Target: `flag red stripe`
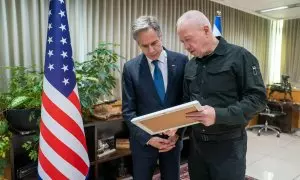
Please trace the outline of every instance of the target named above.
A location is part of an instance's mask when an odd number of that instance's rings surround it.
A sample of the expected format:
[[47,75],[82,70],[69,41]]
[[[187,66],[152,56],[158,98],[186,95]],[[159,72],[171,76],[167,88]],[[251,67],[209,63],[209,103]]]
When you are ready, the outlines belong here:
[[43,91],[42,99],[43,105],[46,110],[51,117],[58,123],[63,127],[70,133],[80,141],[80,142],[86,150],[87,152],[87,148],[85,140],[85,136],[83,132],[76,122],[70,117],[65,113],[50,100],[44,92]]
[[77,111],[81,112],[81,107],[80,102],[75,92],[73,90],[72,92],[69,96],[68,98],[73,105],[74,103],[74,106],[79,110]]
[[66,179],[67,180],[67,177],[66,177],[50,163],[43,153],[39,147],[39,153],[38,160],[39,158],[39,163],[43,169],[51,179],[58,179],[62,180]]
[[44,124],[42,120],[40,124],[41,129],[41,133],[48,145],[59,155],[74,167],[80,171],[83,175],[86,175],[88,172],[88,167],[79,155],[74,152],[73,150],[68,147],[62,142],[54,135],[52,133]]

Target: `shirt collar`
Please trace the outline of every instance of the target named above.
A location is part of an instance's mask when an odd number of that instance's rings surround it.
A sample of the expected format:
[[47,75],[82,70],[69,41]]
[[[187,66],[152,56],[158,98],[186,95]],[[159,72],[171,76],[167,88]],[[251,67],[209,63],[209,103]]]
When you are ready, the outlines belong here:
[[[167,55],[165,50],[161,50],[163,51],[161,53],[157,60],[158,60],[160,61],[158,62],[165,63],[166,59],[167,59]],[[149,58],[146,56],[148,63],[151,64],[153,60]]]
[[219,41],[218,45],[217,46],[214,51],[210,54],[202,57],[203,58],[198,57],[197,59],[206,59],[215,54],[220,55],[224,55],[226,51],[226,48],[228,44],[226,40],[223,37],[219,36],[217,37],[216,37]]
[[220,41],[219,42],[216,48],[217,49],[215,49],[213,54],[222,55],[224,55],[226,51],[227,44],[228,44],[227,42],[223,37],[219,36],[216,38]]

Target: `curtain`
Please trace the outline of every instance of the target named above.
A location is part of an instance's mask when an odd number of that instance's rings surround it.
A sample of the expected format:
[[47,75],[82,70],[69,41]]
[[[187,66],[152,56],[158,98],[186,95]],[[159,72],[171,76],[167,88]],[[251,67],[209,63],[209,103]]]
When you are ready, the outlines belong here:
[[281,78],[280,72],[281,64],[281,50],[282,38],[283,20],[273,20],[275,21],[271,21],[270,35],[270,39],[269,44],[270,44],[269,49],[269,58],[268,62],[269,66],[268,71],[269,69],[269,74],[267,82],[270,84],[275,83],[279,83]]
[[[115,96],[119,98],[121,94],[121,76],[123,64],[128,60],[138,55],[140,51],[131,36],[130,27],[133,21],[141,15],[152,15],[157,17],[161,25],[163,33],[163,42],[165,47],[171,50],[181,52],[187,54],[180,42],[176,34],[176,21],[185,11],[195,9],[204,12],[212,21],[218,9],[222,12],[223,35],[228,41],[246,48],[254,54],[259,60],[263,77],[266,78],[266,71],[268,64],[268,40],[270,25],[270,20],[265,19],[228,7],[206,0],[66,0],[72,47],[74,59],[78,61],[85,61],[87,53],[97,46],[101,42],[113,42],[121,45],[116,51],[127,59],[118,62],[121,71],[115,74],[118,81],[117,87],[114,91]],[[43,68],[43,64],[45,52],[46,39],[48,15],[48,1],[42,0],[0,0],[0,66],[7,66],[22,65],[27,66],[36,65],[36,68]],[[0,72],[3,76],[0,80],[0,91],[7,87],[7,79],[10,74],[4,74]]]
[[281,68],[281,72],[290,76],[290,79],[289,79],[292,84],[292,86],[300,88],[300,70],[299,72],[300,66],[300,19],[296,19],[292,20],[285,20],[284,23],[283,28],[283,32],[282,37],[283,35],[282,47],[281,64],[282,64]]
[[269,58],[268,51],[269,46],[270,24],[271,21],[263,18],[246,13],[240,11],[232,8],[222,7],[226,9],[221,11],[224,12],[222,18],[224,30],[224,36],[228,41],[233,43],[244,47],[254,54],[257,58],[260,64],[261,71],[263,78],[267,83],[268,71],[268,56]]

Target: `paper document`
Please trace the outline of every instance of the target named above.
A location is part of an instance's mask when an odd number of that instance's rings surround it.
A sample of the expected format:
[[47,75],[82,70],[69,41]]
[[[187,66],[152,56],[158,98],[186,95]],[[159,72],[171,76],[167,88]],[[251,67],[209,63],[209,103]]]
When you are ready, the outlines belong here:
[[194,101],[176,106],[155,112],[134,118],[130,121],[150,134],[153,135],[158,134],[167,130],[169,130],[183,127],[188,126],[199,123],[199,121],[195,121],[189,120],[186,117],[186,113],[197,111],[199,111],[201,106],[199,102],[197,101]]

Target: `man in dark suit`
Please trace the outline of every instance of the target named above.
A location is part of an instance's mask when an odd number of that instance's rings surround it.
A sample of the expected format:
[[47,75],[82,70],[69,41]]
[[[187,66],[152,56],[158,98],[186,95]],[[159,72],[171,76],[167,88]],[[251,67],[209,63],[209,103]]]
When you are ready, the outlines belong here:
[[143,53],[124,64],[123,73],[123,84],[122,101],[123,117],[129,128],[130,134],[130,145],[132,153],[133,165],[133,175],[135,180],[151,180],[158,161],[162,179],[165,180],[179,180],[180,153],[182,148],[181,137],[183,133],[183,129],[169,131],[157,136],[152,136],[132,123],[131,120],[135,117],[150,113],[181,104],[182,102],[182,87],[184,68],[188,60],[187,56],[174,52],[168,50],[163,48],[161,39],[162,35],[160,27],[156,19],[150,16],[141,16],[133,23],[132,30],[133,37]]

